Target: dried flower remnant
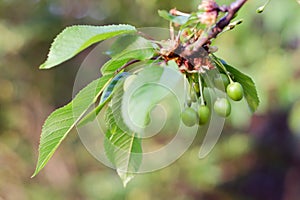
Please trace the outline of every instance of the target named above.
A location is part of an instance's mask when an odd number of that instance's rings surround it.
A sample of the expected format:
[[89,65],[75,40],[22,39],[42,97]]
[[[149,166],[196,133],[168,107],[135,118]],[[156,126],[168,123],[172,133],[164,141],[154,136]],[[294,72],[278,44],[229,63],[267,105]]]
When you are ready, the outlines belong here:
[[218,9],[219,7],[214,0],[203,0],[201,4],[198,7],[199,10],[203,10],[204,12],[198,15],[198,17],[201,23],[204,24],[211,26],[211,25],[215,24],[216,21],[218,16]]

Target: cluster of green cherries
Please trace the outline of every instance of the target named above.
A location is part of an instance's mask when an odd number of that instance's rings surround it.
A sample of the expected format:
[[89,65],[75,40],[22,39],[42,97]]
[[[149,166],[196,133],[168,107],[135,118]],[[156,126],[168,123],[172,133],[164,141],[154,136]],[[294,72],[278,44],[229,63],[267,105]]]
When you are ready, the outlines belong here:
[[[198,79],[197,81],[193,80],[192,76],[187,77],[189,81],[190,89],[188,97],[186,101],[186,108],[182,111],[181,116],[181,120],[186,126],[191,127],[195,125],[195,124],[204,125],[209,121],[210,117],[210,109],[206,103],[204,99],[203,90],[203,85],[200,74],[197,74]],[[222,90],[222,88],[225,88],[228,97],[235,101],[240,101],[243,97],[243,89],[242,85],[238,82],[234,82],[228,74],[222,73],[215,77],[213,81],[216,88]],[[231,112],[231,105],[228,99],[223,97],[224,98],[217,98],[214,103],[213,106],[214,111],[221,117],[228,117]],[[198,104],[197,110],[191,107],[192,102],[197,102]]]

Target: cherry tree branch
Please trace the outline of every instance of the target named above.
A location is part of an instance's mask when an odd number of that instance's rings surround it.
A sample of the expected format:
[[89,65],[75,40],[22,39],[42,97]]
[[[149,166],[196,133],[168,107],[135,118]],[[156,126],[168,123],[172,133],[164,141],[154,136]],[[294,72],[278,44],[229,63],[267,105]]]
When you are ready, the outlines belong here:
[[220,6],[216,9],[223,12],[227,12],[227,14],[218,21],[215,26],[212,27],[208,33],[206,37],[203,37],[198,40],[194,43],[186,46],[180,54],[183,57],[191,56],[195,56],[199,52],[202,47],[208,44],[210,44],[211,40],[212,39],[217,37],[219,33],[221,33],[225,27],[229,25],[229,24],[241,7],[245,4],[247,0],[236,0],[236,1],[232,3],[228,6]]

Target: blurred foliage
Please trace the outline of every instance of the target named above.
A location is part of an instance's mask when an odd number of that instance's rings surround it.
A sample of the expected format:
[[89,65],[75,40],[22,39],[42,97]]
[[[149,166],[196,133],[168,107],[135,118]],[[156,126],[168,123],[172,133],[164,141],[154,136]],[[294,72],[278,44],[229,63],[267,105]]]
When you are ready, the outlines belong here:
[[[261,102],[258,112],[254,116],[250,115],[245,102],[234,103],[232,115],[228,121],[219,142],[211,153],[206,158],[199,160],[198,154],[201,138],[201,134],[187,153],[172,165],[159,171],[139,176],[124,189],[115,172],[96,161],[84,148],[74,131],[39,176],[29,179],[35,167],[40,130],[46,116],[53,110],[69,101],[71,97],[73,84],[77,69],[89,50],[58,68],[48,71],[39,71],[38,66],[45,60],[51,40],[66,26],[73,24],[95,24],[128,23],[139,27],[152,26],[168,26],[166,21],[158,17],[157,10],[176,8],[183,11],[195,10],[199,2],[195,0],[187,2],[178,0],[151,1],[133,0],[104,0],[100,1],[92,0],[76,1],[68,0],[1,0],[0,5],[0,200],[55,199],[146,199],[214,199],[286,199],[291,200],[300,198],[300,166],[299,129],[300,112],[299,108],[300,94],[299,86],[300,82],[300,25],[299,4],[296,0],[284,1],[271,1],[263,14],[256,14],[255,9],[261,5],[262,1],[249,1],[240,12],[238,18],[243,18],[244,22],[231,31],[219,36],[215,43],[219,49],[217,54],[229,63],[252,76],[257,85]],[[220,4],[229,2],[224,0],[218,0]]]

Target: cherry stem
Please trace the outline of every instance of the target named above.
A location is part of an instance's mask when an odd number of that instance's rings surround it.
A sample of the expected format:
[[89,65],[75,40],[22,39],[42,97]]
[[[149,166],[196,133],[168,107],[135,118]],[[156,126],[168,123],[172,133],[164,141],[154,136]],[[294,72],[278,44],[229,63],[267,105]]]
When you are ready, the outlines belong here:
[[234,82],[229,74],[229,73],[223,63],[221,62],[220,61],[214,54],[211,54],[215,62],[217,62],[217,63],[222,69],[225,73],[226,75],[229,79],[230,83],[233,83]]
[[201,105],[205,105],[203,94],[203,90],[201,76],[200,70],[198,73],[198,80],[200,92],[200,103]]

